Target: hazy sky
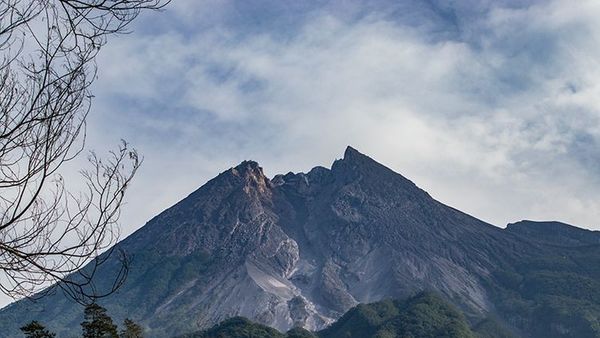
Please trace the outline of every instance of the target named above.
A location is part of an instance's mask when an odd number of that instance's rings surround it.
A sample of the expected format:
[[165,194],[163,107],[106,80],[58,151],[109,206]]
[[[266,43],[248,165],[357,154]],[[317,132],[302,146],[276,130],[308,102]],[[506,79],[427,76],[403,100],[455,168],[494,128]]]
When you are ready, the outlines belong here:
[[500,227],[520,219],[559,220],[593,229],[600,229],[600,1],[488,1],[476,0],[454,1],[423,0],[387,1],[174,0],[163,12],[145,14],[133,25],[131,34],[111,39],[98,60],[99,78],[94,88],[95,100],[88,126],[88,146],[102,153],[125,138],[143,153],[145,160],[130,190],[122,219],[124,237],[222,171],[248,158],[258,161],[269,176],[290,171],[307,171],[315,165],[329,166],[349,144],[410,179],[441,201]]

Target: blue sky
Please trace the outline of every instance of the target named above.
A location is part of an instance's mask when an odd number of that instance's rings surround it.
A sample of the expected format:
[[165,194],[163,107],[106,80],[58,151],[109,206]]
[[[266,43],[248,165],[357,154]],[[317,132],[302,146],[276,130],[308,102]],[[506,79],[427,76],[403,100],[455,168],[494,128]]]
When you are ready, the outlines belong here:
[[98,59],[99,77],[94,89],[96,97],[88,126],[88,147],[101,151],[123,138],[135,145],[146,159],[130,191],[122,219],[125,236],[220,172],[246,159],[258,160],[269,176],[290,171],[306,171],[316,165],[329,166],[349,144],[411,179],[441,201],[498,226],[522,219],[561,220],[587,228],[600,229],[600,5],[599,1],[428,1],[416,0],[394,1],[259,1],[175,0],[162,12],[143,15],[132,28],[133,33],[110,40]]

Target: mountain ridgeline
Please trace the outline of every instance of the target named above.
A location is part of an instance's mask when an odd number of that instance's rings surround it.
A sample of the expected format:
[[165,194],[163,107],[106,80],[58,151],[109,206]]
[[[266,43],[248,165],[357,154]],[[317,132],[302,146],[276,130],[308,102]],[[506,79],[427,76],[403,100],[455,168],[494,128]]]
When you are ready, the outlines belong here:
[[[247,161],[222,173],[178,203],[152,219],[143,227],[117,245],[133,258],[128,279],[115,295],[100,301],[118,321],[128,317],[143,325],[149,337],[167,337],[203,330],[235,316],[242,316],[283,332],[297,326],[318,333],[360,303],[371,303],[386,299],[407,299],[422,290],[433,290],[462,311],[471,327],[488,317],[497,318],[497,325],[509,329],[518,337],[600,337],[600,237],[598,233],[555,222],[522,221],[501,229],[440,203],[407,179],[348,146],[343,158],[335,161],[330,169],[317,167],[306,173],[289,173],[268,179],[256,162]],[[58,293],[34,303],[24,299],[0,310],[0,337],[16,337],[20,325],[32,319],[39,320],[61,336],[76,331],[81,320],[79,306]],[[104,266],[97,276],[97,288],[110,281],[119,265],[115,262]]]

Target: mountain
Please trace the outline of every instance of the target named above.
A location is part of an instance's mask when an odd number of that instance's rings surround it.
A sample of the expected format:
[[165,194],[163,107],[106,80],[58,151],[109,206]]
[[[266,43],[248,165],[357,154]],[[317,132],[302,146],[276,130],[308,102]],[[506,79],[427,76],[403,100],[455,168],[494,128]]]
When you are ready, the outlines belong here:
[[[301,329],[295,328],[283,334],[271,328],[251,322],[247,319],[239,317],[229,319],[210,329],[195,333],[182,336],[178,338],[206,338],[210,337],[231,338],[247,338],[251,337],[272,338],[364,338],[405,337],[422,338],[435,337],[458,338],[474,338],[479,337],[472,331],[467,322],[460,312],[449,303],[433,293],[424,292],[403,301],[386,300],[369,304],[361,304],[351,309],[332,325],[325,329],[314,333]],[[495,335],[492,337],[511,337]]]
[[[144,325],[150,337],[165,337],[203,329],[235,316],[243,316],[285,332],[292,327],[300,326],[313,331],[324,328],[357,304],[389,299],[404,299],[421,290],[435,290],[462,310],[470,322],[477,322],[491,314],[523,337],[600,337],[600,246],[580,239],[597,233],[552,222],[550,231],[544,231],[546,225],[525,223],[502,229],[486,223],[437,201],[409,180],[348,146],[342,159],[336,160],[330,168],[317,167],[306,173],[290,173],[267,179],[257,162],[247,161],[220,174],[178,203],[157,216],[117,246],[133,258],[127,282],[116,294],[100,302],[118,322],[127,316]],[[56,293],[34,304],[24,299],[0,310],[0,337],[14,337],[20,324],[36,318],[61,335],[78,331],[82,308]],[[99,286],[110,281],[119,265],[115,261],[99,271]],[[570,238],[567,245],[557,245],[566,238]]]
[[579,228],[565,223],[548,221],[544,222],[538,222],[526,220],[509,224],[506,230],[532,241],[536,241],[551,245],[575,247],[589,245],[600,245],[600,231],[591,231]]

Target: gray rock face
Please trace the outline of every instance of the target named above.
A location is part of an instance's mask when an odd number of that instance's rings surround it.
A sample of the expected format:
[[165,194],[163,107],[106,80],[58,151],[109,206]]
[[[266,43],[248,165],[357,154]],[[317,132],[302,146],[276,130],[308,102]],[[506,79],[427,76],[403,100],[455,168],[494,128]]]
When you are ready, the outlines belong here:
[[[270,181],[256,162],[247,161],[222,173],[183,200],[159,215],[118,245],[134,257],[129,279],[119,292],[102,302],[117,321],[127,316],[142,323],[151,337],[164,337],[205,328],[232,316],[241,315],[284,331],[298,325],[312,330],[323,328],[358,303],[405,297],[425,288],[438,290],[461,307],[471,316],[479,316],[494,309],[483,281],[490,279],[491,271],[511,259],[536,249],[517,234],[504,231],[436,201],[410,181],[348,146],[343,159],[335,161],[331,169],[316,167],[308,173],[277,175]],[[10,337],[26,319],[39,319],[58,332],[77,332],[81,309],[58,294],[34,304],[23,300],[0,311],[0,322],[6,330],[0,333],[0,337]],[[6,319],[22,315],[15,324]]]

